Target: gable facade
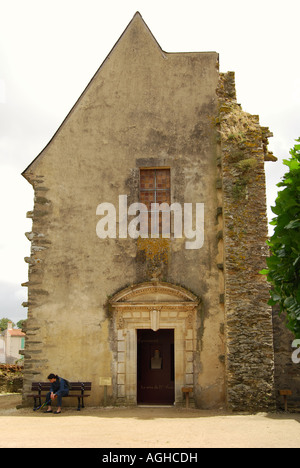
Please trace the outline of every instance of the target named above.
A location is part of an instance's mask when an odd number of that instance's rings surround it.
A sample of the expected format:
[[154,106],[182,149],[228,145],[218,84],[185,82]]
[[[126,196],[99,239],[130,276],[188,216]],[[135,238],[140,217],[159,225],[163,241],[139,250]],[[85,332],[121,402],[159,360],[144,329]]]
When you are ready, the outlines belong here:
[[[260,127],[257,116],[246,114],[236,102],[234,75],[219,73],[217,53],[166,53],[160,47],[138,12],[47,146],[22,174],[34,188],[34,209],[27,214],[32,220],[32,231],[26,234],[31,243],[31,255],[25,259],[28,263],[28,315],[26,336],[23,395],[25,403],[32,381],[43,380],[52,371],[70,380],[93,381],[90,405],[101,405],[107,398],[111,404],[137,404],[152,397],[159,388],[166,388],[172,404],[184,404],[183,387],[191,387],[193,403],[200,408],[260,409],[273,407],[274,401],[274,365],[271,312],[267,305],[268,285],[259,271],[264,265],[264,247],[267,234],[264,163],[275,158],[267,150],[268,129]],[[151,202],[173,204],[171,231],[164,235],[151,232],[150,227],[155,225],[149,212],[142,219],[150,221],[141,228],[142,217],[137,218],[136,202],[149,209]],[[156,218],[156,226],[162,227],[162,214]],[[157,358],[159,368],[151,367],[152,358]],[[145,383],[140,373],[149,368],[147,375]]]

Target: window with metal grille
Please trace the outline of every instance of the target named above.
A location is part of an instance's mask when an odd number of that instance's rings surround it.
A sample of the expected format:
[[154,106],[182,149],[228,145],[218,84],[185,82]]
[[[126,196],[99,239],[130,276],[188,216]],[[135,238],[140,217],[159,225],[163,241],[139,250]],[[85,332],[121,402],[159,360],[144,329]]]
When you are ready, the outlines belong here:
[[170,169],[164,168],[153,168],[149,169],[140,169],[140,202],[147,206],[147,211],[144,216],[148,216],[148,234],[162,234],[162,212],[160,211],[157,216],[155,216],[156,210],[154,210],[152,204],[159,204],[166,203],[170,206]]

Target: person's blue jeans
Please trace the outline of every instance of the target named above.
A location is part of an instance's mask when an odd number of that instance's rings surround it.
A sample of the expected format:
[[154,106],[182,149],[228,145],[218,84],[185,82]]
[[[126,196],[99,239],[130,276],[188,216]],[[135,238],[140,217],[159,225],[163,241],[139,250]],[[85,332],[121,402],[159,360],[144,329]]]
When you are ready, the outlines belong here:
[[[66,390],[61,390],[63,391],[59,391],[56,393],[57,397],[57,406],[62,406],[62,397],[67,396],[69,392]],[[51,397],[51,392],[48,392],[46,396],[46,400],[47,404],[51,406],[52,402]]]

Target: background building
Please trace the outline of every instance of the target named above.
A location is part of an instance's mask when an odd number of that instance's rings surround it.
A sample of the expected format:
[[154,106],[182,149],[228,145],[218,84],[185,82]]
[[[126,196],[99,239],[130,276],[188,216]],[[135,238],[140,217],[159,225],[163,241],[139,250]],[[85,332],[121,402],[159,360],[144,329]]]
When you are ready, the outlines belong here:
[[25,341],[25,334],[19,329],[14,329],[12,326],[12,322],[8,322],[8,328],[2,332],[0,336],[0,363],[7,364],[15,364],[19,360],[24,358],[20,352],[24,349]]

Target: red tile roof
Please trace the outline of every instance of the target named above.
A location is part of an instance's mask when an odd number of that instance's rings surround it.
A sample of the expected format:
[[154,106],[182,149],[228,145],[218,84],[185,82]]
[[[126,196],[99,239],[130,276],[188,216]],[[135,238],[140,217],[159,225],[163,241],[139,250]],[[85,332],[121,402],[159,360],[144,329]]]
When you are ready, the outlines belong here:
[[25,336],[25,332],[24,334],[20,329],[8,329],[9,334],[12,336],[21,336],[19,337]]

